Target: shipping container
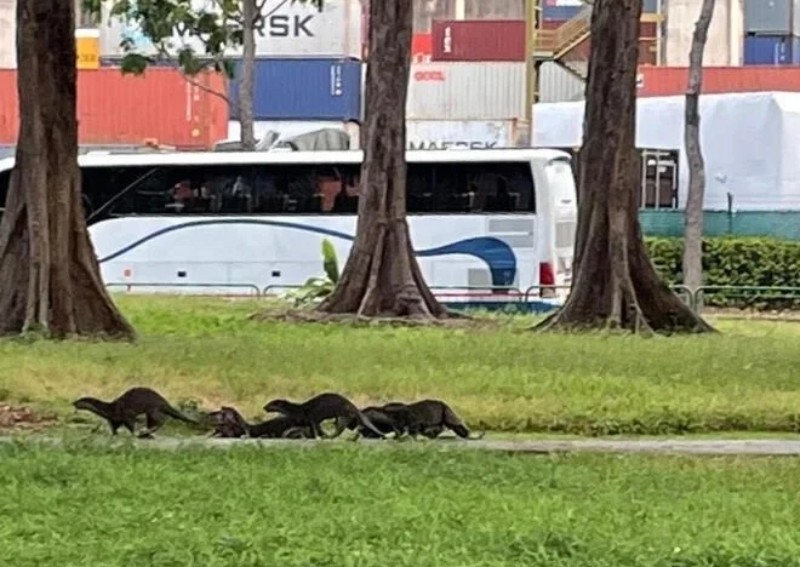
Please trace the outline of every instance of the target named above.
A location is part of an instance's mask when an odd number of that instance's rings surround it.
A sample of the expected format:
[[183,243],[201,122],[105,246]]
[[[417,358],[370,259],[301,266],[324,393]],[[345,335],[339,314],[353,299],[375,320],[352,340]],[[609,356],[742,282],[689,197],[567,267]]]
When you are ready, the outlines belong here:
[[463,18],[467,20],[524,20],[525,17],[524,0],[464,0],[465,4]]
[[432,34],[432,61],[525,61],[525,30],[526,26],[524,21],[483,20],[485,21],[438,21],[433,23]]
[[[191,85],[178,71],[167,69],[150,69],[141,76],[122,75],[119,68],[102,68],[98,70],[78,70],[77,107],[80,144],[137,145],[149,140],[159,144],[181,148],[208,149],[217,141],[225,137],[228,123],[228,109],[223,99],[212,92],[226,96],[226,82],[223,76],[212,73],[203,73],[195,78],[196,85]],[[18,131],[18,107],[15,70],[0,71],[0,143],[16,143]]]
[[471,121],[409,120],[406,124],[407,147],[410,149],[425,150],[457,148],[462,149],[487,149],[517,147],[528,147],[528,129],[525,121],[512,120],[478,121]]
[[[567,20],[575,16],[587,3],[583,0],[543,0],[542,5],[542,21],[555,20]],[[652,14],[663,13],[665,6],[669,0],[644,0],[643,5],[643,14]]]
[[12,0],[0,0],[0,69],[11,69],[16,68],[16,3]]
[[526,64],[522,63],[501,62],[497,63],[441,62],[442,63],[412,64],[411,68],[407,107],[407,120],[490,120],[520,118],[526,115],[525,104]]
[[585,4],[582,0],[543,0],[541,4],[541,17],[542,21],[554,20],[558,20],[562,21],[571,19],[581,11]]
[[748,36],[744,38],[744,65],[800,65],[800,38],[793,36],[763,36]]
[[663,13],[664,7],[669,0],[644,0],[643,5],[643,13],[650,14],[656,14]]
[[457,6],[461,0],[413,0],[413,33],[431,34],[433,20],[451,20],[459,18],[463,19],[463,14],[457,14]]
[[562,102],[583,100],[585,96],[586,83],[575,75],[566,70],[562,65],[554,62],[545,62],[539,68],[537,75],[537,80],[538,102]]
[[[256,35],[256,54],[262,57],[361,57],[365,39],[364,34],[365,24],[360,0],[326,0],[320,10],[307,3],[279,0],[266,0],[263,4],[263,11],[265,15],[263,32]],[[137,25],[110,18],[107,9],[101,29],[101,52],[104,57],[123,54],[119,44],[125,36],[130,37],[143,53],[154,53],[153,45],[146,39]],[[175,37],[171,40],[176,51],[181,45],[189,45],[199,53],[206,52],[202,43],[199,39]],[[241,48],[227,50],[227,55],[241,56]],[[193,4],[200,2],[200,8],[206,4],[200,0],[194,0]]]
[[421,63],[430,62],[432,55],[432,36],[429,34],[414,34],[412,37],[412,62]]
[[[708,66],[738,66],[742,64],[743,56],[744,17],[741,0],[716,0],[712,19],[708,31],[703,63]],[[670,0],[666,3],[664,43],[664,64],[670,66],[687,66],[692,44],[694,30],[700,11],[701,2],[697,0]]]
[[800,1],[796,0],[744,0],[744,33],[751,34],[790,35],[797,32],[799,28],[795,26]]
[[[778,67],[772,66],[760,67],[750,66],[748,67],[704,67],[703,72],[703,81],[702,90],[704,94],[713,94],[776,91],[800,92],[800,67]],[[638,96],[661,96],[684,95],[688,80],[688,67],[640,67],[639,72]]]
[[[294,59],[256,59],[254,90],[254,119],[259,120],[323,120],[360,121],[362,116],[361,102],[362,98],[362,63],[354,59]],[[241,69],[239,61],[236,66],[235,78],[230,81],[231,116],[238,120],[239,108],[239,80]]]

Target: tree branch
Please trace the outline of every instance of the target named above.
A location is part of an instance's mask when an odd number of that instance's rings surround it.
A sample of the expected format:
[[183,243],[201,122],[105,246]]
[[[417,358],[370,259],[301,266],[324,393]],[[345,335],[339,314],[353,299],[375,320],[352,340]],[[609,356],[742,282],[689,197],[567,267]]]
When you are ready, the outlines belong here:
[[[229,106],[231,103],[230,99],[224,94],[216,90],[206,86],[199,82],[191,76],[187,74],[181,66],[168,55],[167,61],[174,69],[178,70],[185,81],[203,91],[219,98],[226,102]],[[206,72],[210,69],[205,69],[200,72]]]

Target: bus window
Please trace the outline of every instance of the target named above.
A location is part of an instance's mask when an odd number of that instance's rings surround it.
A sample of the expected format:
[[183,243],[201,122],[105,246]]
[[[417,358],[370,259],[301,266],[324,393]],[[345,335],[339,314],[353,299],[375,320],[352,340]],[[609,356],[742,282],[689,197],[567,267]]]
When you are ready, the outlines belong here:
[[203,167],[181,166],[164,167],[88,168],[83,170],[82,180],[83,192],[92,204],[94,221],[113,216],[132,214],[223,214],[252,212],[255,204],[253,200],[251,167],[247,166],[211,166]]
[[410,164],[408,175],[408,205],[409,213],[454,213],[458,214],[479,213],[535,213],[534,187],[529,163],[449,163],[447,164]]

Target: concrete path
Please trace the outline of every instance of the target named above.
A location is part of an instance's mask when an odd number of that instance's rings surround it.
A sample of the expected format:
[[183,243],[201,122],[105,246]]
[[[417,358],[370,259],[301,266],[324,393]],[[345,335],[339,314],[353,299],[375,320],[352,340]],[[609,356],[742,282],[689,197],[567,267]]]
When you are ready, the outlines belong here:
[[[697,455],[800,455],[800,440],[779,439],[759,440],[689,440],[675,439],[653,440],[597,440],[593,439],[579,440],[510,441],[489,439],[466,441],[449,438],[435,441],[404,442],[403,446],[420,446],[449,450],[476,450],[540,454],[581,452],[608,453],[688,454]],[[185,438],[163,437],[152,440],[132,440],[136,446],[170,450],[186,448],[227,448],[235,446],[289,447],[310,448],[318,444],[340,444],[348,441],[330,440],[249,440],[217,439],[201,437]],[[86,438],[85,442],[98,446],[118,446],[130,443],[131,439],[121,434],[116,440],[94,436]],[[53,437],[37,437],[27,437],[27,442],[60,445],[64,440]],[[391,440],[381,441],[361,439],[358,443],[378,448],[395,446]],[[0,443],[12,443],[20,437],[0,437]]]

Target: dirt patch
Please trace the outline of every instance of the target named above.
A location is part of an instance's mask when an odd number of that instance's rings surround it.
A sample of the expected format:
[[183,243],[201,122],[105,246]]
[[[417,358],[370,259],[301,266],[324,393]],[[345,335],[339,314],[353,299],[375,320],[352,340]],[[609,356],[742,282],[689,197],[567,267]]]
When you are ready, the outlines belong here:
[[53,414],[49,413],[37,412],[28,407],[0,404],[0,430],[9,431],[17,430],[34,431],[38,431],[43,430],[56,424],[58,418]]

